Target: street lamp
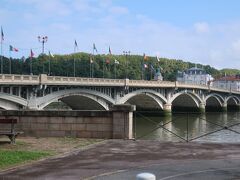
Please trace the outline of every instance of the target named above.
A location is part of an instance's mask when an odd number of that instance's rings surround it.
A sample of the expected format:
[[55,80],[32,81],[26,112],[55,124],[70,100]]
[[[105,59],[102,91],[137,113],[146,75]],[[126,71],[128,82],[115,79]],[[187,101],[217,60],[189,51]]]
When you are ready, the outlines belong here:
[[42,54],[44,54],[44,44],[47,42],[48,38],[47,36],[38,36],[38,40],[41,44],[42,42]]
[[125,54],[126,60],[126,71],[125,69],[126,80],[128,77],[128,56],[129,56],[131,52],[129,51],[123,51],[124,56]]

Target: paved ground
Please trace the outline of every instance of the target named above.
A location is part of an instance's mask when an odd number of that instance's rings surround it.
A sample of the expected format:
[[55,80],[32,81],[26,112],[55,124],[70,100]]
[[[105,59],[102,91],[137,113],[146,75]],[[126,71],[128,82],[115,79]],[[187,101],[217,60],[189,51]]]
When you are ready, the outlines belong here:
[[21,179],[42,179],[46,180],[57,179],[127,179],[135,179],[136,174],[146,171],[151,172],[157,175],[157,179],[231,179],[240,179],[240,144],[226,144],[188,143],[163,143],[156,141],[145,141],[141,140],[137,141],[112,140],[94,147],[87,150],[76,152],[64,157],[54,158],[13,170],[0,173],[0,180]]

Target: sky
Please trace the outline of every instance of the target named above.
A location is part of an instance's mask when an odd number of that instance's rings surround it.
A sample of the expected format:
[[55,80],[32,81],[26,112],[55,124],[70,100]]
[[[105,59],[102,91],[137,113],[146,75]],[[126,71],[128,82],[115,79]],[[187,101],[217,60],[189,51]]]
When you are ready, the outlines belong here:
[[[11,56],[17,58],[29,56],[31,48],[36,56],[41,53],[41,44],[38,40],[37,36],[48,36],[48,40],[45,44],[45,52],[51,51],[52,54],[68,54],[74,52],[74,42],[76,39],[78,46],[77,51],[91,53],[94,42],[99,54],[108,54],[109,45],[113,54],[123,54],[123,51],[129,51],[133,54],[141,55],[144,53],[150,56],[156,56],[183,60],[212,66],[218,69],[227,68],[233,68],[240,69],[240,0],[49,0],[45,1],[41,0],[0,0],[0,25],[2,26],[4,35],[3,48],[3,55],[8,57]],[[19,52],[15,52],[9,53],[9,45],[19,49]]]

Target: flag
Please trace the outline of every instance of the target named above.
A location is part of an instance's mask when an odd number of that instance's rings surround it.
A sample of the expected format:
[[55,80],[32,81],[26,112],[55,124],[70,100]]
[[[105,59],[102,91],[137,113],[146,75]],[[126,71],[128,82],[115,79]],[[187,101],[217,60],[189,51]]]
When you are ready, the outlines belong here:
[[157,55],[157,61],[160,62],[160,59]]
[[109,54],[112,55],[112,53],[109,45]]
[[13,47],[11,44],[9,47],[9,51],[13,51],[18,52],[18,49]]
[[110,64],[110,60],[108,56],[106,59],[106,64]]
[[50,57],[54,57],[54,56],[49,50],[49,55]]
[[93,47],[93,51],[96,51],[96,54],[98,52],[96,47],[94,42]]
[[30,54],[30,58],[33,58],[34,56],[34,54],[31,48]]
[[75,39],[74,48],[77,48],[78,46],[77,41]]
[[146,60],[147,62],[148,58],[144,52],[143,58],[145,62]]
[[3,30],[1,25],[1,41],[4,41],[4,35]]
[[116,64],[120,64],[118,60],[115,59],[114,63]]
[[148,66],[147,64],[144,64],[144,67],[145,69],[149,67]]

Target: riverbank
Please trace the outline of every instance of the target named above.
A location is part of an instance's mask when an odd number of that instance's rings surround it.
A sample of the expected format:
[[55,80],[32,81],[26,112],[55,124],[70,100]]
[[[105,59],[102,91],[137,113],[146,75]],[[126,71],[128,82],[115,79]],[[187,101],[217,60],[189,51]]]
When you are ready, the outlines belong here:
[[[50,159],[28,166],[23,167],[10,171],[0,173],[0,178],[13,179],[31,179],[35,178],[40,179],[135,179],[136,174],[143,171],[148,171],[157,174],[158,179],[181,174],[181,173],[188,174],[192,172],[208,172],[213,178],[217,171],[221,171],[220,175],[226,179],[226,177],[237,177],[240,173],[239,167],[240,165],[240,144],[220,143],[202,143],[198,142],[184,143],[177,143],[140,140],[136,141],[126,140],[108,140],[106,141],[86,150],[80,151],[76,151],[67,156]],[[193,179],[198,179],[197,174]]]
[[24,164],[34,162],[43,159],[62,154],[70,152],[79,149],[84,148],[90,145],[98,143],[104,140],[99,139],[92,139],[70,138],[66,137],[62,138],[44,138],[24,137],[18,137],[15,145],[9,144],[9,139],[5,138],[0,138],[0,171],[6,169]]

